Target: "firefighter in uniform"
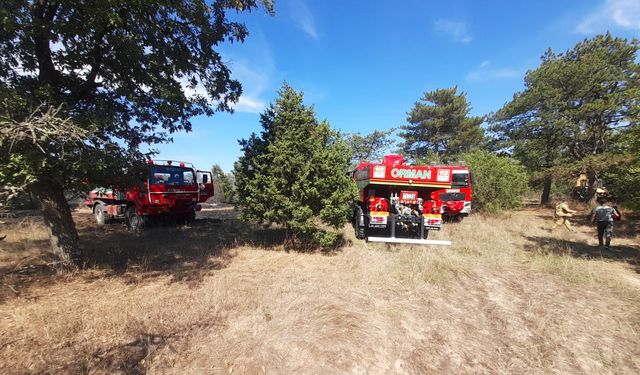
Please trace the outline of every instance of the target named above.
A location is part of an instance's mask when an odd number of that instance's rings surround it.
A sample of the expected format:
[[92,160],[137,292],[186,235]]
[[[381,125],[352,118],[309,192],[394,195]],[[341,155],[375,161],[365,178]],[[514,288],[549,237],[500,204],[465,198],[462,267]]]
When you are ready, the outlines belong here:
[[620,220],[621,216],[616,207],[612,207],[606,199],[599,199],[598,201],[599,205],[593,209],[591,216],[591,222],[596,224],[599,244],[600,249],[609,250],[610,246],[611,238],[613,234],[613,220]]
[[577,211],[570,209],[568,205],[564,200],[556,205],[554,215],[554,220],[555,222],[552,228],[553,231],[557,226],[564,225],[569,231],[574,232],[576,231],[572,227],[571,222],[567,219],[573,216]]

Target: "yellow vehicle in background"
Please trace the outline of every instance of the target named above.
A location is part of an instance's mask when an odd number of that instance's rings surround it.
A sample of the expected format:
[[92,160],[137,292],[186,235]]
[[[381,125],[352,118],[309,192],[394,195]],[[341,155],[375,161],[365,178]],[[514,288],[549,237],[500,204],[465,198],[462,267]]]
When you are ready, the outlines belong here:
[[590,200],[595,197],[596,199],[601,198],[605,198],[611,200],[615,200],[616,197],[615,194],[609,192],[607,188],[604,186],[604,182],[596,176],[594,185],[591,188],[589,185],[589,181],[588,177],[586,173],[581,173],[576,182],[573,191],[572,195],[574,200],[577,200],[582,202],[586,202]]

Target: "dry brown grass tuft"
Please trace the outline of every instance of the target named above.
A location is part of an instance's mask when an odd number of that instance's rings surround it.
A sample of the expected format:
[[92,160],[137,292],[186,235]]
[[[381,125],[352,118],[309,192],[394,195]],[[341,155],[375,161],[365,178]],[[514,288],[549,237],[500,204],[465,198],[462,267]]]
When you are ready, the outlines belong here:
[[[110,256],[75,274],[41,275],[37,281],[18,286],[19,294],[0,303],[0,373],[194,373],[257,374],[428,373],[500,373],[635,374],[640,372],[640,281],[638,265],[639,243],[636,235],[615,239],[617,251],[602,253],[595,249],[591,228],[581,227],[573,235],[560,228],[550,233],[549,211],[527,210],[502,217],[473,216],[436,234],[432,238],[452,238],[453,247],[388,246],[357,241],[347,234],[353,245],[332,253],[300,253],[283,251],[278,232],[258,231],[241,226],[228,209],[204,213],[225,219],[202,221],[192,229],[164,228],[134,238],[115,225],[106,232],[93,228],[84,213],[77,213],[83,239],[98,239],[95,249],[125,256],[125,264],[113,264]],[[36,246],[41,238],[35,234],[12,244],[14,250],[2,252],[3,264]],[[12,282],[11,275],[4,274],[3,282]]]

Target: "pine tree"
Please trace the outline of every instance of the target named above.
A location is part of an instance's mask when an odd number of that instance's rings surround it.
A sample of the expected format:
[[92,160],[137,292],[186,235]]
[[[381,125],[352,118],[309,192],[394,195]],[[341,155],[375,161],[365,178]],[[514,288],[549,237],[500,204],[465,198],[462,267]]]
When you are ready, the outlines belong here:
[[615,138],[612,143],[615,145],[611,151],[617,154],[622,155],[624,159],[618,164],[604,171],[603,176],[609,190],[616,194],[620,203],[631,209],[639,210],[640,208],[640,175],[640,127],[637,120],[631,120],[629,127],[616,134]]
[[365,161],[376,161],[381,159],[396,143],[392,136],[396,129],[392,128],[386,131],[376,130],[369,134],[363,135],[359,133],[355,133],[347,135],[346,140],[350,147],[352,156],[351,164],[354,168],[359,163]]
[[541,198],[542,204],[548,201],[553,176],[566,176],[586,171],[590,179],[591,193],[595,193],[596,176],[627,158],[615,150],[611,141],[618,132],[636,123],[638,116],[638,99],[640,92],[640,65],[636,61],[637,52],[640,47],[640,41],[613,37],[608,33],[581,42],[567,52],[557,54],[548,49],[539,67],[527,73],[525,80],[525,90],[515,94],[513,99],[494,115],[494,127],[513,150],[513,155],[520,160],[533,172],[544,175],[544,186]]
[[415,103],[407,118],[408,125],[402,126],[404,132],[399,134],[405,141],[401,150],[409,157],[413,159],[423,159],[429,155],[446,160],[455,155],[473,150],[483,142],[484,132],[480,126],[483,120],[481,117],[468,117],[471,109],[464,92],[457,94],[457,87],[439,89],[425,93],[421,101]]
[[214,189],[215,193],[214,197],[214,201],[218,202],[231,203],[235,203],[235,194],[234,177],[232,173],[225,173],[218,163],[212,166],[212,176],[214,184]]
[[341,228],[347,221],[351,206],[357,192],[356,187],[346,173],[351,156],[349,148],[336,131],[332,130],[327,121],[317,121],[314,108],[303,105],[303,94],[285,83],[278,93],[278,97],[261,116],[262,133],[239,141],[244,154],[235,165],[237,200],[243,218],[265,224],[280,224],[297,239],[307,241],[315,238],[322,246],[336,242],[337,234],[318,230],[319,221],[335,229]]

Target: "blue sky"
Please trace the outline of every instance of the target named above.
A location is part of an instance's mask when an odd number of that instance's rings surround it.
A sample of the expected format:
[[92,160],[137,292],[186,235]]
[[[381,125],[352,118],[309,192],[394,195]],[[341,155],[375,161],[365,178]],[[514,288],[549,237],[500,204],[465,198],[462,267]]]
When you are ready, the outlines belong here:
[[209,169],[215,162],[228,172],[241,154],[237,140],[260,130],[259,114],[273,99],[277,90],[285,80],[295,88],[304,91],[306,104],[314,105],[319,118],[328,120],[333,127],[345,132],[367,133],[377,129],[384,130],[404,124],[406,114],[425,91],[456,85],[467,94],[475,115],[483,115],[497,110],[517,92],[523,89],[523,78],[527,70],[538,66],[540,57],[548,47],[556,51],[565,51],[583,39],[608,30],[617,36],[629,38],[640,37],[640,0],[472,1],[399,1],[275,0],[275,16],[271,17],[262,10],[232,15],[233,19],[246,23],[250,33],[244,44],[222,45],[220,50],[236,78],[242,82],[244,95],[236,105],[234,114],[219,113],[211,117],[195,117],[193,132],[174,134],[174,143],[155,147],[161,152],[158,158],[190,161],[200,168]]

